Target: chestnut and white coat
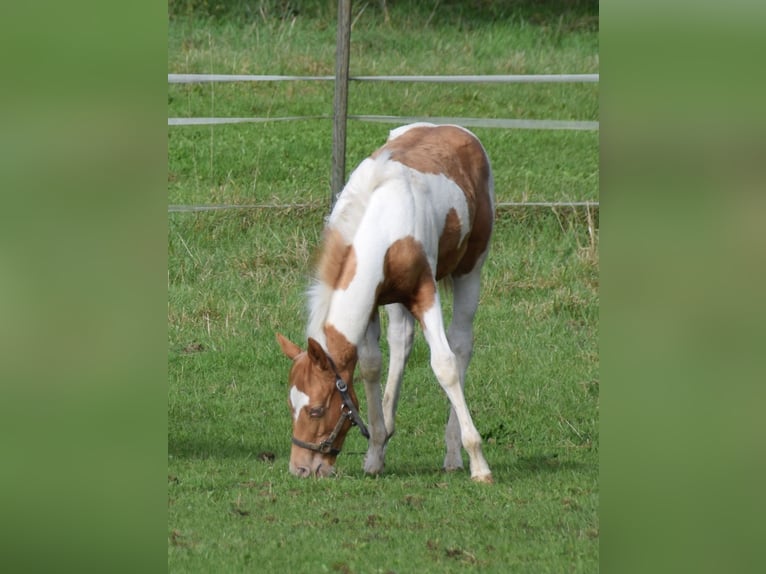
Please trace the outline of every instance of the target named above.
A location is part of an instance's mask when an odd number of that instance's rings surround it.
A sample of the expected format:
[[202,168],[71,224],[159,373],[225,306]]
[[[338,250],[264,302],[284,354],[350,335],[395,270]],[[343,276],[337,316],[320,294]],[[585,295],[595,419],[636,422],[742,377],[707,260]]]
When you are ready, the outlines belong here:
[[[294,437],[312,444],[327,438],[338,423],[343,404],[333,385],[337,374],[348,384],[352,400],[358,405],[352,383],[357,363],[367,397],[370,437],[364,464],[365,471],[374,475],[383,471],[386,446],[395,429],[394,420],[404,369],[412,346],[415,320],[420,324],[430,350],[430,365],[452,406],[445,432],[446,452],[443,468],[451,471],[462,467],[461,444],[469,456],[472,479],[490,483],[493,477],[481,450],[481,439],[467,407],[463,390],[473,346],[473,322],[479,299],[481,269],[487,255],[494,217],[494,190],[490,162],[479,140],[469,131],[458,126],[417,123],[392,130],[387,142],[354,170],[327,221],[314,281],[308,292],[309,314],[306,351],[277,334],[282,351],[293,360],[288,401],[292,410]],[[297,476],[324,476],[333,473],[336,458],[351,424],[349,420],[334,440],[335,453],[321,453],[293,444],[289,468]],[[385,392],[381,392],[381,366],[379,306],[385,306],[389,316],[388,335],[390,355]],[[452,284],[453,316],[449,331],[445,331],[437,282],[447,277]]]

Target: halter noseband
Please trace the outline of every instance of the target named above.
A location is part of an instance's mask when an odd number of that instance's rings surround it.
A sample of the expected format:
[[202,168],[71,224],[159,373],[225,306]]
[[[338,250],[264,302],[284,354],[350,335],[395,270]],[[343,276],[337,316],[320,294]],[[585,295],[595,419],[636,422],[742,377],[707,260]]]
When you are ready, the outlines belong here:
[[330,454],[337,457],[341,450],[332,446],[335,441],[347,419],[351,421],[352,426],[358,426],[362,435],[369,440],[369,432],[352,400],[348,391],[348,387],[339,374],[332,359],[327,354],[327,358],[335,374],[335,386],[341,396],[342,400],[341,415],[332,432],[326,439],[319,443],[311,443],[300,440],[293,436],[292,443],[303,448],[324,454]]

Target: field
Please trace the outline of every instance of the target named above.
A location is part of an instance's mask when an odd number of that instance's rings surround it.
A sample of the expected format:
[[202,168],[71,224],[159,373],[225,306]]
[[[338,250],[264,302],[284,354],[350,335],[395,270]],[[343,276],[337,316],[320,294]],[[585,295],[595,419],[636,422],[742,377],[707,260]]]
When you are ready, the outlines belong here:
[[[389,446],[384,475],[368,478],[360,470],[366,442],[352,431],[338,460],[337,478],[303,481],[288,474],[290,419],[286,401],[288,364],[273,339],[276,330],[299,342],[305,329],[304,291],[329,200],[331,121],[312,120],[215,127],[170,127],[168,139],[168,204],[270,204],[272,208],[168,213],[168,567],[171,572],[593,572],[598,570],[599,518],[598,211],[579,208],[499,208],[476,323],[474,355],[465,393],[496,482],[493,486],[473,484],[466,471],[447,474],[441,471],[447,402],[428,365],[428,348],[418,334],[403,386],[395,436]],[[350,74],[437,74],[598,73],[598,12],[592,3],[563,2],[543,9],[536,3],[424,2],[355,3]],[[298,11],[278,2],[259,2],[251,13],[237,3],[228,11],[170,2],[168,73],[333,74],[335,43],[334,2],[304,2]],[[598,120],[598,84],[497,85],[352,83],[348,112],[358,114]],[[598,201],[598,132],[475,129],[494,163],[498,201]],[[168,116],[284,116],[332,114],[332,83],[279,82],[168,87]],[[348,170],[383,142],[391,125],[351,122],[348,128]]]

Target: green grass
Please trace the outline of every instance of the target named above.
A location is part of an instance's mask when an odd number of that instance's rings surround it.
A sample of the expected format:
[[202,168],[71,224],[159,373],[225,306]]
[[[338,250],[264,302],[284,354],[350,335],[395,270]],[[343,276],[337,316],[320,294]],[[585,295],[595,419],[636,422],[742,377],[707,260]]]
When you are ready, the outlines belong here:
[[[290,419],[286,401],[287,361],[275,345],[275,330],[301,341],[305,327],[304,292],[329,193],[331,125],[318,121],[213,128],[169,127],[169,203],[309,203],[308,207],[169,214],[168,243],[169,414],[168,419],[168,567],[172,572],[592,572],[598,569],[598,215],[567,209],[519,209],[499,211],[476,324],[476,344],[465,392],[497,484],[490,486],[472,484],[467,472],[441,473],[447,402],[428,366],[428,348],[418,334],[405,378],[395,436],[390,444],[384,476],[369,478],[360,470],[366,441],[356,432],[348,437],[334,480],[300,480],[288,474]],[[506,19],[473,18],[449,1],[447,16],[429,19],[430,9],[404,16],[405,3],[388,2],[389,24],[381,17],[380,4],[373,1],[354,24],[352,73],[597,72],[597,36],[586,10],[573,10],[565,20],[533,18],[532,4]],[[248,20],[178,16],[169,23],[169,72],[331,74],[334,49],[334,16],[307,2],[308,8],[292,22],[269,14]],[[598,196],[598,134],[477,129],[494,163],[500,200],[595,200]],[[353,85],[350,102],[353,113],[402,114],[597,119],[597,86],[550,86],[538,94],[530,87]],[[287,115],[331,113],[331,84],[169,86],[168,115]],[[347,166],[352,167],[384,140],[391,126],[350,122]],[[515,42],[527,68],[503,68]]]
[[[594,73],[598,71],[598,39],[591,11],[570,9],[551,15],[532,4],[518,3],[520,12],[491,14],[493,22],[478,7],[470,20],[457,3],[444,3],[453,10],[425,25],[431,13],[415,1],[413,7],[400,2],[389,8],[390,22],[386,24],[376,3],[370,3],[355,22],[352,34],[351,75],[424,74]],[[332,130],[330,120],[307,120],[298,122],[221,127],[182,127],[169,130],[169,146],[180,153],[169,153],[170,203],[248,203],[270,201],[328,203]],[[241,21],[180,18],[169,21],[169,73],[195,73],[333,75],[335,41],[334,10],[326,14],[309,1],[302,11],[317,11],[321,17],[263,17],[260,12]],[[571,120],[598,120],[598,84],[435,84],[360,82],[350,84],[349,113],[362,115],[437,116]],[[597,200],[598,180],[598,132],[475,129],[494,161],[498,201]],[[302,81],[168,86],[168,115],[175,117],[214,116],[270,117],[332,115],[333,83]],[[392,125],[349,122],[346,167],[350,169],[383,141]]]

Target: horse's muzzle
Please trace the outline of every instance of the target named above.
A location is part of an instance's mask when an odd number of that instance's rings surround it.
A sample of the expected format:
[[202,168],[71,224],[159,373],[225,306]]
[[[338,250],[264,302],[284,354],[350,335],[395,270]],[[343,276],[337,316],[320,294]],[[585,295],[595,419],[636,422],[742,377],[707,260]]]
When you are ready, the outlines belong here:
[[319,461],[313,461],[308,465],[295,465],[291,462],[289,465],[289,472],[295,476],[303,478],[318,477],[316,478],[332,476],[335,471],[333,464],[327,464],[321,460]]

